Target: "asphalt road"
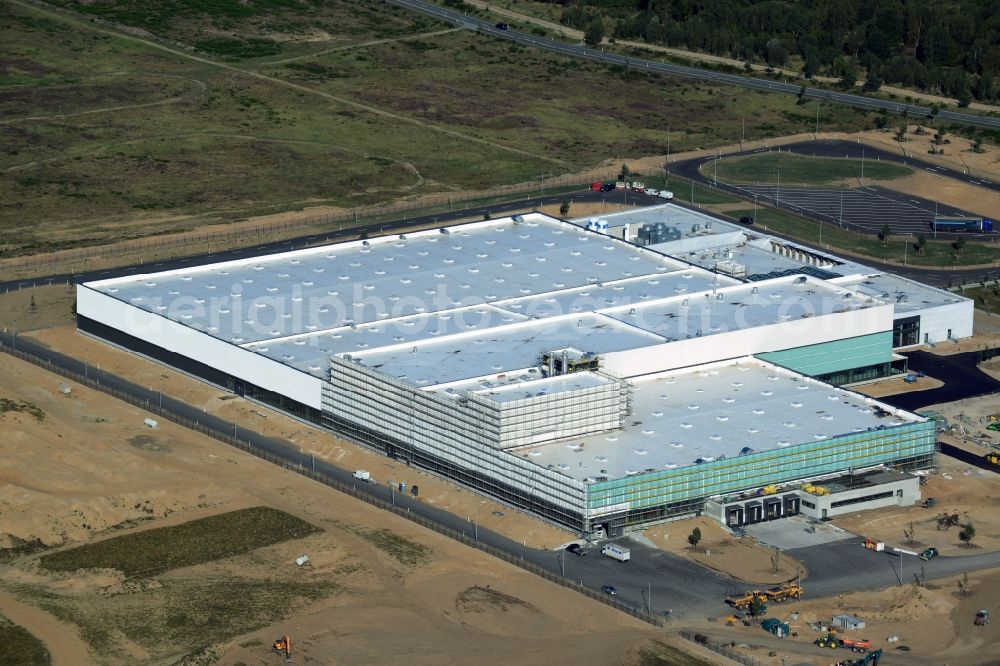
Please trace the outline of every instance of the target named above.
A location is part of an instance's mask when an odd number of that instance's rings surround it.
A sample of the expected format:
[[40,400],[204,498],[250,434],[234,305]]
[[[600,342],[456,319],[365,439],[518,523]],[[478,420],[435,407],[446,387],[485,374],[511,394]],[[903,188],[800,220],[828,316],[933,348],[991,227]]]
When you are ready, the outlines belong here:
[[[807,87],[802,92],[800,83],[788,83],[750,77],[687,66],[669,64],[651,60],[605,52],[588,47],[546,38],[512,29],[500,30],[493,23],[419,0],[386,0],[391,4],[406,8],[457,26],[476,30],[490,36],[558,53],[570,57],[691,79],[738,86],[756,90],[798,95],[830,102],[871,110],[879,110],[918,117],[930,115],[930,108],[847,93]],[[1000,128],[1000,118],[988,117],[942,109],[938,114],[938,118],[990,128]]]
[[924,351],[913,351],[903,354],[909,358],[908,366],[911,372],[923,371],[929,376],[944,381],[944,386],[934,389],[901,394],[880,398],[885,402],[909,411],[917,410],[931,405],[954,401],[1000,391],[1000,383],[985,373],[977,367],[977,352],[968,352],[950,355],[939,355]]
[[[726,596],[755,587],[737,581],[679,557],[628,539],[615,539],[631,547],[632,559],[626,564],[601,556],[598,549],[589,547],[587,556],[581,558],[568,553],[532,549],[485,528],[478,529],[464,518],[447,512],[381,485],[357,484],[356,488],[413,513],[470,536],[545,569],[568,579],[593,590],[609,583],[618,589],[620,600],[638,609],[649,607],[653,613],[670,610],[678,617],[723,614],[727,609],[723,601]],[[171,413],[192,421],[221,435],[232,435],[306,470],[311,468],[347,485],[356,484],[351,471],[317,460],[287,441],[263,436],[236,423],[221,419],[201,409],[39,345],[23,337],[0,332],[0,350],[7,351],[11,346],[27,352],[47,363],[86,376],[92,383],[125,393],[149,405],[150,415],[162,419]],[[817,596],[855,591],[888,585],[899,582],[887,560],[868,560],[869,553],[860,548],[838,543],[789,551],[794,556],[802,558],[810,573],[804,582],[810,594]],[[927,577],[934,578],[1000,566],[1000,551],[968,557],[942,557],[925,565]]]
[[765,204],[777,206],[810,218],[821,218],[832,226],[859,229],[873,235],[878,234],[887,225],[894,234],[912,234],[915,241],[917,234],[930,238],[934,236],[931,225],[936,215],[970,217],[980,217],[966,211],[936,203],[930,200],[901,193],[879,187],[869,187],[853,189],[842,189],[798,186],[791,183],[780,185],[749,185],[737,186],[747,196],[753,197]]

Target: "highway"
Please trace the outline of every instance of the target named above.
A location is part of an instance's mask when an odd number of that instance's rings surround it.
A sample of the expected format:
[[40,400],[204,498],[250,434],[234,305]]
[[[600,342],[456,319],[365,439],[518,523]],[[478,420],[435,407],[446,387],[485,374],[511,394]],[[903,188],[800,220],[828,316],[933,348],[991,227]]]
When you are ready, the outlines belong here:
[[[499,30],[493,23],[420,0],[385,0],[390,4],[405,8],[463,28],[473,29],[490,36],[580,59],[702,81],[738,86],[754,90],[799,95],[802,87],[800,83],[788,83],[756,78],[610,53],[588,47],[555,40],[511,29]],[[871,110],[884,110],[890,113],[921,117],[930,115],[931,108],[807,86],[802,94],[806,97]],[[937,114],[938,118],[989,128],[1000,128],[1000,118],[971,114],[943,109]]]
[[[391,487],[358,483],[350,471],[316,459],[288,441],[264,436],[153,389],[139,385],[11,333],[0,333],[0,351],[10,353],[13,348],[33,356],[42,366],[84,377],[92,388],[125,394],[140,405],[145,404],[154,418],[194,422],[202,430],[222,441],[234,437],[304,470],[312,470],[415,515],[475,539],[595,592],[608,583],[619,590],[618,600],[635,609],[649,608],[655,614],[669,610],[675,618],[722,615],[727,612],[724,597],[759,586],[739,582],[688,560],[625,537],[613,541],[629,545],[633,557],[626,564],[601,556],[598,548],[589,548],[583,558],[566,552],[533,549],[406,494],[394,492]],[[899,584],[897,557],[874,554],[860,547],[860,539],[849,538],[844,541],[787,551],[789,555],[800,559],[810,573],[802,582],[811,596],[826,596]],[[941,557],[923,564],[926,577],[931,579],[1000,566],[1000,551],[964,557]],[[915,563],[905,562],[904,569],[913,572]],[[913,574],[904,572],[903,581]]]

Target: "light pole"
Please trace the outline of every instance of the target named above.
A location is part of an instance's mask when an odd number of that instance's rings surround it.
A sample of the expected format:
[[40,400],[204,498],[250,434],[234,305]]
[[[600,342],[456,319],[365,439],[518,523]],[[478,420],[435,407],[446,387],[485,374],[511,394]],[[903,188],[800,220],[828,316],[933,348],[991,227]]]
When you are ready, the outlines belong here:
[[919,556],[916,552],[911,551],[894,547],[893,551],[899,554],[900,564],[900,572],[899,577],[900,581],[900,585],[903,585],[903,555]]

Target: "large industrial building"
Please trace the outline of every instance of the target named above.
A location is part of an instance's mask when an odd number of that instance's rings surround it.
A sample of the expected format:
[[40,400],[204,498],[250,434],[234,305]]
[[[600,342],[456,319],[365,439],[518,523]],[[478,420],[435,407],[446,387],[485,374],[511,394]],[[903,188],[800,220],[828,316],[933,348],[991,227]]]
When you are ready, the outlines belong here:
[[[616,534],[628,528],[702,511],[708,499],[881,466],[910,469],[930,466],[934,456],[935,423],[831,384],[889,374],[900,369],[893,347],[943,339],[928,312],[949,307],[950,338],[971,334],[972,302],[910,282],[905,287],[918,297],[900,300],[892,277],[870,270],[838,270],[849,263],[806,250],[786,244],[777,249],[711,218],[670,205],[632,212],[633,219],[609,217],[607,235],[539,213],[77,285],[79,330],[163,362],[416,466],[430,470],[577,532]],[[676,217],[681,233],[663,233],[666,217]],[[759,265],[743,259],[748,252],[760,253]],[[725,270],[724,262],[745,264],[745,270]],[[798,512],[792,502],[782,512]]]

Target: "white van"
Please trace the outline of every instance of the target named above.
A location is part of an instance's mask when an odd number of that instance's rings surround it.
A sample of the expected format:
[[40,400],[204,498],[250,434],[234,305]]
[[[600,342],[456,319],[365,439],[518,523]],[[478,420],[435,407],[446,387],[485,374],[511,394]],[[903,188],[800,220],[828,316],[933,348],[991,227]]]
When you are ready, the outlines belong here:
[[630,549],[627,547],[614,544],[607,544],[602,549],[601,554],[621,562],[626,562],[630,560]]
[[670,200],[674,199],[674,194],[670,191],[665,189],[658,192],[658,196],[665,199]]

